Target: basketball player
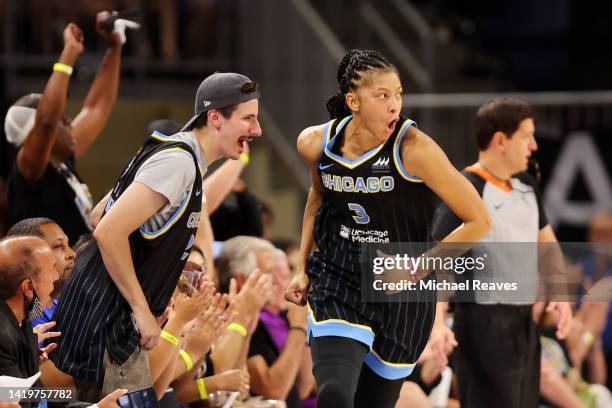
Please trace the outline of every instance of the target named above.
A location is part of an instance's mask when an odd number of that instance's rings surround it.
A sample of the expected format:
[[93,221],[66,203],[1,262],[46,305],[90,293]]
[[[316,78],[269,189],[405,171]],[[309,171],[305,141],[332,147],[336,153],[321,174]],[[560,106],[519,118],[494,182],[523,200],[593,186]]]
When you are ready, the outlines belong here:
[[152,384],[145,350],[154,348],[160,336],[160,329],[155,317],[162,314],[169,301],[191,249],[197,231],[202,203],[202,176],[209,164],[222,157],[238,159],[250,140],[262,134],[258,119],[258,86],[247,77],[236,73],[216,73],[206,78],[197,89],[194,115],[180,132],[170,137],[154,132],[124,170],[107,200],[103,214],[94,232],[95,239],[76,260],[72,275],[66,283],[54,318],[62,335],[52,359],[58,368],[73,376],[77,382],[77,389],[90,390],[87,400],[95,401],[97,392],[115,387],[114,379],[131,391],[150,388]]
[[[326,103],[332,120],[325,124],[306,128],[298,138],[298,151],[310,169],[312,184],[305,209],[298,272],[287,293],[287,299],[298,304],[308,304],[310,340],[320,407],[394,407],[405,377],[409,374],[430,336],[437,308],[434,302],[366,303],[361,301],[360,276],[360,236],[388,236],[391,242],[431,242],[429,225],[432,215],[432,192],[436,194],[460,215],[466,226],[444,239],[450,242],[468,242],[480,239],[490,227],[487,212],[473,187],[451,164],[434,141],[414,126],[414,122],[401,116],[402,87],[397,70],[378,52],[366,50],[351,50],[343,57],[337,72],[339,91]],[[444,331],[440,323],[437,330]]]

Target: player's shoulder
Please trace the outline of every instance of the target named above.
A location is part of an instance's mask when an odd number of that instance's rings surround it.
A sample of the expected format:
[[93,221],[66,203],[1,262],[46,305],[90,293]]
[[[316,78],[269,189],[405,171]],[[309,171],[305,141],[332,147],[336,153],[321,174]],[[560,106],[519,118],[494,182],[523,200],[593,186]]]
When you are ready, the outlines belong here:
[[324,131],[326,124],[319,124],[321,125],[310,126],[301,131],[297,140],[297,148],[300,155],[305,159],[312,162],[318,160],[322,148],[324,136]]
[[414,154],[428,155],[433,150],[438,148],[436,142],[424,132],[420,130],[412,123],[406,130],[401,141],[401,148],[406,151],[409,151]]
[[482,196],[485,184],[487,183],[487,180],[483,177],[481,172],[478,171],[476,165],[471,165],[464,168],[461,173],[476,189],[478,193]]
[[138,168],[138,174],[144,171],[167,172],[173,174],[180,173],[195,174],[194,160],[191,147],[187,144],[183,143],[175,143],[173,144],[163,145],[149,152],[143,159],[142,165]]

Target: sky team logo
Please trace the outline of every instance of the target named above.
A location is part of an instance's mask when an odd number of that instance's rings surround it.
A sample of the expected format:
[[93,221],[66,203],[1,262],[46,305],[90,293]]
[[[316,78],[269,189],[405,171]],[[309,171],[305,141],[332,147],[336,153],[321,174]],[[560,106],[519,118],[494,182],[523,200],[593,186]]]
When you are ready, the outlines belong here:
[[377,161],[372,164],[372,171],[375,172],[389,172],[390,170],[389,164],[390,160],[390,158],[381,156]]

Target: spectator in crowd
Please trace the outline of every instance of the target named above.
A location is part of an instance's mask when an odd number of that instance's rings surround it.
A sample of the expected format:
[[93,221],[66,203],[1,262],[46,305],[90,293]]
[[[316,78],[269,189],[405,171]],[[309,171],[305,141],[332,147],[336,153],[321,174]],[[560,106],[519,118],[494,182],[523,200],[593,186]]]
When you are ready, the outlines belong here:
[[227,331],[225,335],[231,335],[227,342],[233,341],[235,350],[240,349],[239,355],[234,356],[232,361],[232,355],[222,355],[216,359],[213,353],[213,360],[220,360],[215,363],[215,368],[226,369],[245,366],[251,338],[259,319],[259,313],[275,288],[272,284],[272,279],[269,273],[259,267],[258,259],[265,253],[272,250],[273,246],[269,242],[253,237],[239,236],[226,241],[217,260],[217,266],[219,274],[219,287],[221,292],[229,293],[232,304],[237,316],[236,318],[242,337],[236,336],[236,331]]
[[[206,398],[199,388],[204,387],[208,396],[218,391],[239,391],[244,397],[248,395],[249,382],[250,378],[245,370],[246,360],[246,355],[252,333],[253,323],[257,321],[258,312],[263,305],[265,298],[269,296],[271,288],[266,277],[257,269],[250,274],[239,291],[235,280],[230,281],[229,296],[232,305],[225,314],[229,320],[225,323],[223,334],[216,340],[213,351],[207,354],[202,364],[196,363],[193,367],[202,367],[197,372],[194,379],[193,375],[184,376],[172,384],[176,390],[179,401],[186,403]],[[193,347],[201,343],[202,333],[193,336],[193,345],[189,345],[189,338],[185,343],[185,350],[190,355],[196,355],[195,361],[200,358],[196,351],[188,351]],[[177,362],[182,368],[185,364]],[[202,385],[197,385],[200,380]]]
[[64,48],[42,95],[32,94],[22,97],[9,109],[5,118],[5,129],[7,140],[20,147],[8,180],[8,199],[9,221],[11,225],[25,218],[38,217],[47,217],[56,221],[67,234],[73,245],[81,234],[91,232],[89,217],[92,207],[90,191],[77,174],[75,163],[88,149],[103,129],[106,123],[116,99],[119,81],[122,43],[118,35],[109,33],[100,27],[100,23],[109,16],[109,12],[99,12],[96,18],[97,35],[108,44],[108,49],[82,108],[73,121],[64,115],[68,84],[77,58],[84,50],[82,31],[72,22],[64,31]]
[[[267,399],[285,400],[288,408],[302,407],[302,400],[307,400],[307,406],[314,406],[315,402],[309,398],[314,391],[314,378],[311,371],[312,365],[309,351],[306,345],[307,315],[306,309],[290,304],[288,310],[284,295],[290,280],[289,265],[285,254],[264,240],[252,237],[238,237],[233,239],[244,241],[230,258],[229,264],[242,271],[249,270],[245,265],[239,268],[235,264],[255,260],[258,268],[272,276],[274,291],[259,314],[259,320],[251,339],[247,363],[251,380],[251,391],[256,395],[260,395]],[[226,242],[219,260],[222,265],[225,256],[233,250]],[[238,280],[241,275],[235,275]],[[248,242],[252,243],[249,248]]]
[[[306,372],[311,370],[307,364],[302,364],[301,358],[294,358],[299,350],[304,350],[305,336],[298,334],[283,333],[284,338],[291,337],[282,353],[283,356],[273,370],[269,371],[266,361],[261,358],[253,347],[254,342],[264,334],[260,317],[260,310],[273,299],[277,299],[279,287],[274,272],[274,261],[273,254],[277,251],[271,243],[260,238],[245,236],[237,236],[225,242],[216,263],[219,276],[221,291],[229,291],[234,285],[241,290],[239,294],[252,285],[254,276],[263,272],[257,283],[263,278],[272,282],[271,289],[260,288],[258,297],[259,302],[249,309],[245,307],[244,312],[250,320],[246,333],[248,357],[247,363],[251,377],[251,392],[269,398],[286,399],[290,389],[293,391],[290,397],[294,404],[299,403],[299,393],[297,389],[292,390],[298,370]],[[269,382],[276,390],[271,394],[261,387],[261,382]],[[288,374],[289,388],[276,391],[278,385],[285,382]],[[259,370],[254,373],[251,369],[254,360],[255,367],[265,369],[265,372]],[[296,316],[301,316],[298,310],[291,315],[293,320],[299,320]],[[274,353],[277,358],[280,351],[275,349]],[[272,365],[277,359],[273,358],[268,364]],[[263,362],[265,366],[260,366],[258,362]]]
[[585,361],[588,366],[588,380],[592,383],[607,384],[608,388],[612,387],[612,333],[612,307],[610,307],[609,296],[612,286],[612,258],[610,254],[609,246],[612,242],[612,209],[604,208],[597,212],[591,221],[588,233],[588,240],[592,243],[590,249],[590,256],[579,260],[579,265],[582,276],[583,286],[588,290],[589,296],[581,302],[576,313],[576,317],[578,328],[572,332],[568,338],[568,344],[572,365],[580,369]]
[[[178,134],[167,136],[155,133],[150,137],[121,174],[114,188],[100,204],[104,210],[94,232],[95,239],[76,260],[74,270],[62,293],[62,298],[70,299],[69,303],[60,302],[54,317],[62,334],[52,358],[59,369],[75,377],[78,390],[90,390],[89,401],[97,393],[122,386],[131,390],[151,390],[153,385],[146,350],[153,349],[159,341],[161,330],[156,319],[167,307],[195,239],[199,224],[202,202],[202,177],[208,165],[222,157],[237,159],[252,139],[262,135],[258,120],[258,85],[245,76],[235,73],[215,73],[201,83],[196,95],[195,114]],[[99,322],[95,325],[82,326],[82,320]],[[91,290],[98,291],[105,296],[90,296]]]
[[161,322],[163,326],[162,337],[165,341],[158,343],[148,354],[150,364],[152,381],[158,398],[162,396],[167,386],[173,381],[185,373],[196,370],[202,360],[213,344],[223,331],[226,323],[224,316],[232,317],[233,313],[227,309],[228,297],[220,294],[214,294],[214,286],[209,282],[205,282],[190,295],[183,293],[178,293],[174,296],[167,322]]
[[[171,312],[162,332],[162,338],[168,341],[159,342],[149,353],[152,376],[158,398],[162,394],[166,386],[171,383],[176,392],[177,399],[184,403],[205,399],[217,391],[238,391],[246,395],[250,378],[244,369],[248,347],[247,327],[252,327],[251,321],[256,321],[257,314],[269,292],[270,288],[260,271],[254,271],[237,293],[236,281],[232,281],[230,293],[225,295],[216,294],[208,306],[203,292],[213,286],[207,281],[191,297],[181,294],[176,294],[172,303]],[[232,307],[225,308],[229,300]],[[209,351],[214,342],[214,351]],[[178,285],[184,291],[186,286]]]
[[[69,245],[68,238],[59,225],[52,220],[47,218],[40,217],[38,218],[31,218],[22,220],[17,223],[8,231],[7,236],[33,236],[41,238],[50,246],[54,255],[58,278],[54,283],[54,288],[51,294],[52,304],[48,307],[43,309],[40,316],[33,316],[32,325],[35,327],[41,324],[47,324],[52,322],[52,316],[57,304],[60,293],[64,283],[71,274],[74,263],[75,253]],[[50,328],[54,326],[46,326]]]
[[[612,406],[612,398],[608,389],[603,384],[595,384],[584,378],[580,368],[572,364],[572,354],[567,339],[557,340],[554,334],[555,316],[548,313],[541,307],[534,307],[534,318],[542,324],[540,341],[542,350],[540,373],[540,393],[545,405],[560,408],[603,408]],[[574,321],[572,331],[582,332],[580,322]]]
[[35,307],[45,308],[50,305],[53,288],[53,283],[58,277],[53,254],[47,243],[36,237],[16,237],[6,239],[0,242],[0,324],[2,340],[0,344],[0,375],[7,375],[22,378],[26,378],[36,374],[47,353],[54,349],[56,345],[52,344],[41,350],[43,354],[39,356],[37,336],[33,331],[29,316],[33,312]]
[[[6,238],[0,242],[0,334],[2,338],[0,345],[0,374],[20,378],[29,378],[40,370],[44,372],[49,364],[48,355],[56,346],[53,342],[40,350],[38,345],[42,333],[34,333],[29,317],[35,305],[45,308],[51,303],[51,294],[54,289],[54,282],[58,277],[55,258],[49,245],[39,237],[24,236]],[[96,404],[98,408],[116,407],[116,400],[126,393],[126,389],[118,389]],[[90,404],[75,402],[68,405],[70,407],[84,407]],[[35,388],[46,385],[40,379],[34,383]],[[20,402],[21,407],[28,407],[33,405],[27,402]]]

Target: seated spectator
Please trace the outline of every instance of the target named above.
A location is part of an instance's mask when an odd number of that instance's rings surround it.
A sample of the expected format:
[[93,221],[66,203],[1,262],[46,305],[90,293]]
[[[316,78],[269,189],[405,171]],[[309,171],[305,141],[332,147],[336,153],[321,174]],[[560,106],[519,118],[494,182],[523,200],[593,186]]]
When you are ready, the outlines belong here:
[[[288,407],[301,406],[300,397],[305,398],[314,390],[314,379],[311,373],[310,351],[305,347],[307,322],[305,309],[297,307],[288,314],[290,326],[280,309],[286,309],[283,294],[288,284],[289,272],[286,257],[269,242],[260,238],[245,236],[237,236],[225,242],[219,256],[216,261],[221,291],[229,291],[234,285],[239,288],[250,287],[254,274],[264,271],[264,275],[272,277],[272,290],[265,294],[265,288],[259,297],[260,303],[251,309],[251,313],[255,311],[255,317],[247,329],[250,340],[249,355],[247,363],[251,377],[251,393],[269,399],[286,400]],[[273,327],[272,332],[268,331],[263,320],[269,317],[268,321]],[[270,310],[260,312],[264,304]],[[271,337],[271,332],[279,344],[275,344]]]
[[219,256],[215,262],[219,277],[219,290],[223,293],[229,293],[230,285],[232,278],[236,281],[238,288],[241,288],[247,280],[250,274],[257,268],[267,273],[266,269],[261,269],[261,264],[266,254],[275,250],[274,246],[269,242],[260,238],[248,236],[236,236],[224,242]]
[[289,265],[286,256],[282,251],[276,249],[260,255],[258,264],[259,268],[272,274],[274,290],[273,295],[260,312],[259,321],[251,340],[247,364],[251,378],[251,391],[256,395],[260,395],[267,399],[285,400],[288,408],[316,405],[316,399],[312,398],[315,388],[310,352],[306,343],[306,336],[308,324],[306,308],[286,303],[284,296],[290,281]]
[[227,330],[216,346],[211,359],[216,373],[229,369],[247,366],[246,362],[249,345],[259,319],[259,313],[274,289],[270,273],[263,273],[258,266],[258,258],[263,253],[274,249],[270,243],[254,237],[239,236],[226,241],[218,260],[219,282],[220,292],[228,292],[236,317],[234,321],[233,330]]
[[[29,316],[36,306],[43,308],[50,306],[54,282],[58,277],[55,258],[49,245],[37,237],[12,237],[0,241],[0,335],[2,339],[0,343],[0,374],[20,378],[28,378],[52,363],[48,361],[48,354],[56,347],[53,343],[40,350],[38,344],[40,337],[33,332]],[[98,408],[117,407],[116,402],[119,397],[125,394],[128,390],[120,389],[110,394],[97,404]],[[50,386],[39,379],[34,383],[35,387]],[[81,407],[90,405],[76,402],[68,406]],[[21,407],[28,407],[34,405],[27,402],[20,402]]]
[[589,382],[594,383],[606,384],[608,388],[612,388],[612,357],[612,307],[610,307],[610,291],[612,287],[612,258],[609,254],[609,246],[612,241],[612,209],[608,208],[600,211],[592,218],[588,233],[588,239],[591,244],[591,256],[581,259],[579,264],[582,277],[583,285],[590,295],[591,300],[581,302],[576,313],[576,319],[581,325],[581,330],[569,335],[568,342],[572,364],[576,367],[581,367],[583,362],[587,362]]
[[[69,245],[68,238],[61,228],[52,219],[42,218],[31,218],[19,221],[8,232],[7,236],[33,236],[41,238],[50,246],[55,257],[56,267],[58,278],[54,283],[54,288],[51,294],[52,303],[49,307],[42,310],[40,316],[33,316],[32,323],[33,327],[43,324],[51,323],[53,313],[56,307],[60,293],[64,283],[69,276],[74,265],[75,253]],[[50,328],[54,326],[46,326]]]
[[[3,240],[0,244],[0,325],[2,342],[0,342],[0,375],[7,375],[20,378],[27,378],[39,372],[39,363],[44,362],[45,354],[54,349],[56,345],[52,344],[41,350],[43,354],[39,355],[38,339],[32,328],[29,316],[37,307],[44,308],[51,304],[51,293],[53,289],[53,283],[58,277],[55,267],[55,259],[50,248],[42,239],[34,237],[17,237]],[[28,346],[23,348],[22,343]]]
[[[582,378],[580,370],[572,365],[571,353],[568,347],[567,339],[559,340],[555,337],[554,328],[559,317],[555,312],[550,312],[545,309],[545,305],[533,308],[534,319],[539,322],[542,327],[540,340],[542,349],[540,375],[540,391],[543,401],[549,406],[563,408],[600,408],[612,406],[612,399],[609,391],[605,386],[598,384],[590,384]],[[579,329],[580,323],[576,321],[572,325],[572,331]]]
[[[178,402],[187,403],[207,399],[218,391],[237,391],[248,396],[249,374],[243,369],[244,361],[234,367],[226,365],[229,360],[233,361],[241,355],[245,356],[244,332],[238,316],[243,314],[235,310],[255,306],[251,303],[262,296],[256,289],[261,273],[256,271],[241,290],[242,294],[250,292],[251,304],[245,304],[242,299],[234,299],[232,306],[226,309],[230,296],[216,293],[211,300],[202,302],[202,292],[207,290],[206,285],[190,297],[180,294],[175,297],[173,310],[161,336],[167,341],[159,344],[149,353],[152,377],[155,381],[155,388],[159,397],[168,384],[172,383]],[[221,362],[215,360],[215,352],[228,359]],[[209,353],[214,342],[214,353]],[[166,366],[162,368],[161,361],[165,362]]]
[[557,340],[551,332],[544,331],[541,338],[542,352],[540,389],[541,394],[547,405],[560,408],[603,408],[612,406],[612,397],[609,391],[603,384],[590,384],[583,379],[579,371],[572,367],[567,349],[564,341]]
[[64,31],[64,48],[42,95],[32,94],[22,97],[9,109],[5,118],[5,130],[8,141],[20,147],[7,182],[7,195],[10,226],[25,218],[38,217],[47,217],[56,221],[67,234],[72,245],[83,234],[92,231],[88,216],[93,208],[89,190],[78,175],[74,162],[85,153],[103,129],[116,99],[119,80],[122,44],[118,34],[110,34],[100,28],[100,23],[110,15],[106,11],[97,14],[96,24],[98,36],[108,44],[108,49],[80,113],[72,120],[64,115],[69,79],[78,56],[84,51],[82,31],[74,24],[69,24]]

